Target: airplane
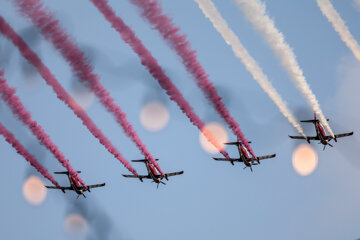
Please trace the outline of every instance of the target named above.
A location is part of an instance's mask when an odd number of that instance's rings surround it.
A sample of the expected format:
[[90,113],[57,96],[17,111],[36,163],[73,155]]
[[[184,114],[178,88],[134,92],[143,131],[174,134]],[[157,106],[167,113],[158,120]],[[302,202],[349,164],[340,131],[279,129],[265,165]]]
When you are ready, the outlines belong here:
[[[326,134],[325,130],[323,126],[319,120],[317,118],[315,113],[314,115],[314,119],[312,120],[303,120],[299,122],[309,123],[313,123],[315,127],[316,132],[316,136],[309,137],[297,136],[291,136],[289,135],[290,138],[295,139],[306,139],[309,144],[311,140],[318,140],[320,141],[319,144],[323,144],[324,146],[323,150],[325,150],[325,148],[328,144],[331,147],[333,147],[333,145],[329,143],[333,138],[335,142],[337,142],[337,138],[339,138],[353,135],[353,132],[343,133],[344,134],[339,134],[333,135],[336,137],[335,138]],[[326,120],[329,121],[329,119]]]
[[[93,188],[101,187],[105,186],[105,183],[93,185],[89,185],[86,187],[85,187],[78,181],[72,176],[70,175],[68,171],[63,171],[65,172],[54,172],[54,174],[63,174],[67,175],[70,183],[70,186],[68,187],[59,187],[61,188],[54,186],[45,186],[46,188],[53,189],[61,189],[65,194],[65,190],[70,190],[75,191],[78,195],[77,199],[81,195],[83,195],[85,199],[86,197],[84,194],[85,191],[89,191],[90,193],[90,189]],[[77,173],[81,173],[81,171],[77,171]]]
[[[148,173],[148,175],[139,175],[137,176],[133,175],[129,175],[123,174],[124,177],[131,178],[139,178],[140,181],[143,182],[143,179],[151,179],[154,181],[153,182],[157,183],[157,189],[160,183],[166,185],[162,180],[164,177],[167,181],[168,179],[168,177],[178,175],[180,175],[184,173],[184,171],[168,173],[165,174],[165,176],[161,175],[155,166],[147,159],[142,159],[140,160],[132,160],[132,162],[143,162],[146,166]],[[158,159],[154,159],[157,161],[158,161]]]
[[[238,148],[239,153],[240,157],[238,158],[231,158],[230,160],[226,158],[213,158],[214,160],[219,161],[229,161],[233,166],[234,164],[234,162],[243,162],[245,165],[244,169],[248,167],[253,171],[252,166],[260,164],[260,160],[271,158],[273,158],[277,155],[275,154],[263,156],[262,156],[255,158],[250,157],[250,154],[247,148],[241,142],[237,141],[238,142],[234,142],[224,143],[227,145],[236,145]],[[252,142],[247,142],[250,143]]]

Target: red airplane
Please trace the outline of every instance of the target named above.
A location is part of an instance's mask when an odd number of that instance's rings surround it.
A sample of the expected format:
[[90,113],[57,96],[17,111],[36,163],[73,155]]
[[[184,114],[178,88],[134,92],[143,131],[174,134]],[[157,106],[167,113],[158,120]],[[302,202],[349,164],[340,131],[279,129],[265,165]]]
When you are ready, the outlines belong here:
[[[68,187],[61,187],[59,188],[55,186],[45,186],[46,188],[55,189],[59,189],[63,191],[65,194],[65,190],[70,190],[75,191],[78,195],[77,199],[80,195],[83,195],[85,199],[86,197],[84,194],[85,191],[89,191],[90,193],[90,189],[93,188],[101,187],[105,186],[105,183],[93,185],[89,185],[86,187],[85,187],[78,181],[66,171],[64,172],[53,172],[56,174],[63,174],[67,175],[70,183],[70,186]],[[77,171],[77,173],[81,173],[81,171]]]
[[[247,166],[248,167],[251,169],[252,172],[252,166],[260,164],[260,160],[271,158],[273,158],[277,155],[275,154],[269,155],[257,157],[258,158],[252,158],[247,148],[240,142],[231,142],[227,143],[224,144],[228,145],[237,145],[240,157],[238,158],[231,158],[230,160],[226,158],[213,158],[214,160],[221,161],[229,161],[233,166],[234,164],[234,162],[243,162],[245,165],[244,170]],[[257,162],[257,163],[255,162],[256,160]],[[247,142],[250,143],[252,142]]]
[[[165,174],[165,176],[161,175],[155,166],[150,162],[146,159],[142,159],[140,160],[132,160],[132,162],[141,162],[145,163],[148,173],[148,175],[137,175],[139,176],[131,175],[123,175],[124,177],[131,178],[139,178],[140,181],[143,182],[143,179],[151,179],[154,181],[153,182],[157,183],[157,189],[160,183],[166,185],[162,180],[164,177],[167,181],[168,179],[168,177],[178,175],[180,175],[184,173],[184,171],[168,173]],[[156,159],[154,160],[158,161],[158,159]]]
[[[326,145],[328,145],[331,147],[333,147],[333,145],[329,143],[333,138],[335,142],[337,142],[337,138],[339,138],[353,135],[353,132],[351,132],[340,134],[335,135],[334,134],[335,138],[326,134],[325,130],[323,126],[319,120],[317,118],[315,113],[314,115],[314,120],[302,120],[301,122],[309,123],[313,123],[315,127],[316,133],[318,135],[311,137],[306,137],[306,138],[302,136],[291,136],[289,135],[290,138],[295,139],[303,139],[307,140],[308,143],[310,143],[310,140],[318,140],[320,141],[319,144],[323,144],[324,146],[323,150],[325,150]],[[329,119],[326,120],[329,121]]]

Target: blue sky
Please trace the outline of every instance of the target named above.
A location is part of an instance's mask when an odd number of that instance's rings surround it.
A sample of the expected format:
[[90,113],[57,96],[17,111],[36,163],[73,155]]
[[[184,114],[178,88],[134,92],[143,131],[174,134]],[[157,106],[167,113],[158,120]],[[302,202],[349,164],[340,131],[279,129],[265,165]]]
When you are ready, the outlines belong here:
[[[335,133],[352,130],[356,132],[353,137],[339,140],[334,148],[323,151],[321,145],[313,144],[319,156],[319,166],[310,176],[302,177],[293,170],[291,160],[292,152],[300,142],[291,141],[287,135],[297,133],[261,89],[192,0],[174,1],[160,1],[164,9],[187,36],[197,53],[199,60],[210,76],[231,113],[238,122],[258,155],[277,153],[277,158],[266,161],[253,172],[242,170],[242,166],[215,162],[212,155],[204,151],[198,142],[199,131],[193,126],[141,65],[138,58],[97,11],[89,1],[47,1],[47,5],[90,58],[102,82],[125,112],[151,153],[159,159],[163,171],[185,170],[184,175],[172,178],[167,185],[157,188],[154,184],[123,178],[121,174],[127,173],[126,169],[105,150],[65,105],[55,95],[36,72],[27,64],[10,42],[0,35],[0,64],[10,85],[17,88],[17,94],[31,113],[34,120],[38,121],[71,162],[73,167],[82,171],[81,177],[89,184],[106,181],[107,186],[87,194],[87,199],[73,200],[77,197],[71,193],[64,197],[62,192],[48,191],[46,200],[39,206],[31,206],[22,196],[22,186],[28,176],[35,173],[24,160],[4,141],[0,140],[0,150],[2,154],[2,172],[0,176],[0,238],[5,239],[73,239],[64,229],[64,220],[69,213],[77,210],[91,221],[87,239],[221,239],[359,239],[360,206],[359,177],[359,145],[360,115],[358,110],[360,66],[322,14],[314,1],[266,0],[268,12],[293,49],[308,81],[332,127]],[[111,5],[147,46],[202,119],[208,122],[216,121],[224,124],[214,111],[174,53],[161,38],[140,16],[136,8],[127,1],[110,1]],[[299,119],[312,118],[311,110],[262,38],[245,19],[233,1],[214,0],[215,5],[251,54],[257,61]],[[26,19],[20,16],[10,1],[0,1],[0,14],[15,28],[36,51],[66,89],[71,91],[77,83],[65,61]],[[87,112],[128,160],[142,157],[135,145],[127,138],[109,113],[96,100]],[[0,101],[0,121],[16,135],[32,154],[37,156],[50,171],[63,170],[53,157],[12,114],[4,104]],[[170,111],[170,122],[161,132],[148,132],[141,124],[139,116],[142,106],[151,100],[162,101]],[[358,24],[360,14],[353,1],[331,0],[347,24],[355,39],[360,39]],[[68,184],[62,176],[55,176],[60,183]],[[145,166],[134,164],[141,174]],[[304,127],[309,135],[314,129]],[[231,140],[236,138],[228,131]],[[230,154],[237,153],[228,147]]]

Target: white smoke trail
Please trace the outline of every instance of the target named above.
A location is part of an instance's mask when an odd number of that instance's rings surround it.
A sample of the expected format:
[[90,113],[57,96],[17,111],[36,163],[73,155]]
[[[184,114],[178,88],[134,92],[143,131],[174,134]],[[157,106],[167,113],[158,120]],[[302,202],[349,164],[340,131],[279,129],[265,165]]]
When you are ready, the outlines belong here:
[[274,22],[266,13],[266,8],[264,4],[258,0],[236,0],[237,3],[243,11],[246,17],[261,34],[267,43],[273,50],[283,66],[288,72],[295,83],[297,87],[307,100],[310,105],[319,118],[319,119],[331,136],[335,137],[325,117],[315,96],[312,92],[297,61],[294,53],[290,46],[287,44],[283,35],[276,27]]
[[[356,59],[360,62],[360,47],[359,45],[350,32],[344,21],[335,9],[334,7],[329,0],[317,0],[317,3],[320,8],[321,12],[325,15],[328,20],[332,25],[334,29],[339,35],[341,39],[352,52]],[[358,0],[357,3],[359,6],[360,2],[359,0]]]
[[207,18],[211,21],[215,28],[222,36],[227,44],[231,46],[234,53],[236,57],[238,57],[261,87],[268,95],[276,105],[280,111],[302,136],[306,137],[301,127],[294,116],[288,108],[285,102],[273,86],[254,59],[250,55],[237,37],[234,33],[228,26],[225,20],[221,16],[214,5],[210,0],[195,0]]

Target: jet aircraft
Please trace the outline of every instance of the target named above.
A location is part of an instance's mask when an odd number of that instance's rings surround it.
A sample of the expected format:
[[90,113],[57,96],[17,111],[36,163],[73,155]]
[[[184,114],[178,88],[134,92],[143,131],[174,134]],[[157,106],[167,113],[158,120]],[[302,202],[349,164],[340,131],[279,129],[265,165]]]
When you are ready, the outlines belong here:
[[[316,136],[307,136],[306,138],[302,136],[291,136],[289,135],[290,138],[295,139],[306,139],[309,144],[311,140],[316,140],[320,141],[319,144],[323,144],[324,146],[323,150],[325,150],[325,148],[328,144],[331,147],[333,147],[333,145],[329,143],[331,140],[335,140],[333,141],[337,142],[337,138],[339,138],[353,135],[353,132],[343,133],[344,134],[339,134],[333,135],[336,137],[335,138],[326,134],[325,130],[323,126],[319,120],[317,118],[315,113],[314,115],[314,119],[312,120],[303,120],[300,122],[309,123],[313,123],[316,131]],[[326,120],[329,121],[329,119]]]
[[[180,175],[184,173],[184,171],[177,172],[167,173],[163,176],[164,175],[160,174],[156,167],[150,162],[146,159],[142,159],[140,160],[132,160],[132,162],[143,162],[146,166],[148,174],[149,175],[137,175],[139,176],[132,175],[128,175],[124,174],[123,176],[129,178],[139,178],[140,181],[143,182],[143,179],[151,179],[154,181],[153,182],[157,183],[157,189],[160,183],[167,185],[161,180],[164,178],[168,181],[168,177],[178,175]],[[158,159],[154,159],[157,161],[158,161]]]
[[[224,143],[227,145],[236,145],[238,148],[239,154],[239,158],[231,158],[230,160],[226,158],[214,158],[214,160],[221,161],[229,161],[233,166],[234,164],[234,162],[243,162],[245,165],[244,169],[247,167],[249,167],[253,172],[252,167],[253,165],[257,165],[260,164],[260,160],[271,158],[273,158],[277,155],[275,154],[263,156],[262,156],[255,158],[251,157],[249,152],[245,145],[242,143],[238,141],[239,142],[234,142]],[[252,142],[247,142],[250,143]]]
[[[61,189],[65,194],[65,190],[70,190],[75,191],[78,195],[77,199],[80,195],[83,195],[85,199],[86,197],[84,194],[85,191],[89,191],[90,193],[90,189],[93,188],[101,187],[105,186],[105,183],[93,185],[89,185],[86,187],[85,187],[78,181],[72,176],[70,175],[68,171],[63,171],[65,172],[54,172],[54,174],[63,174],[67,175],[70,183],[70,186],[68,187],[59,187],[61,188],[54,186],[45,186],[46,188],[53,189]],[[81,171],[77,171],[77,173],[81,173]]]

